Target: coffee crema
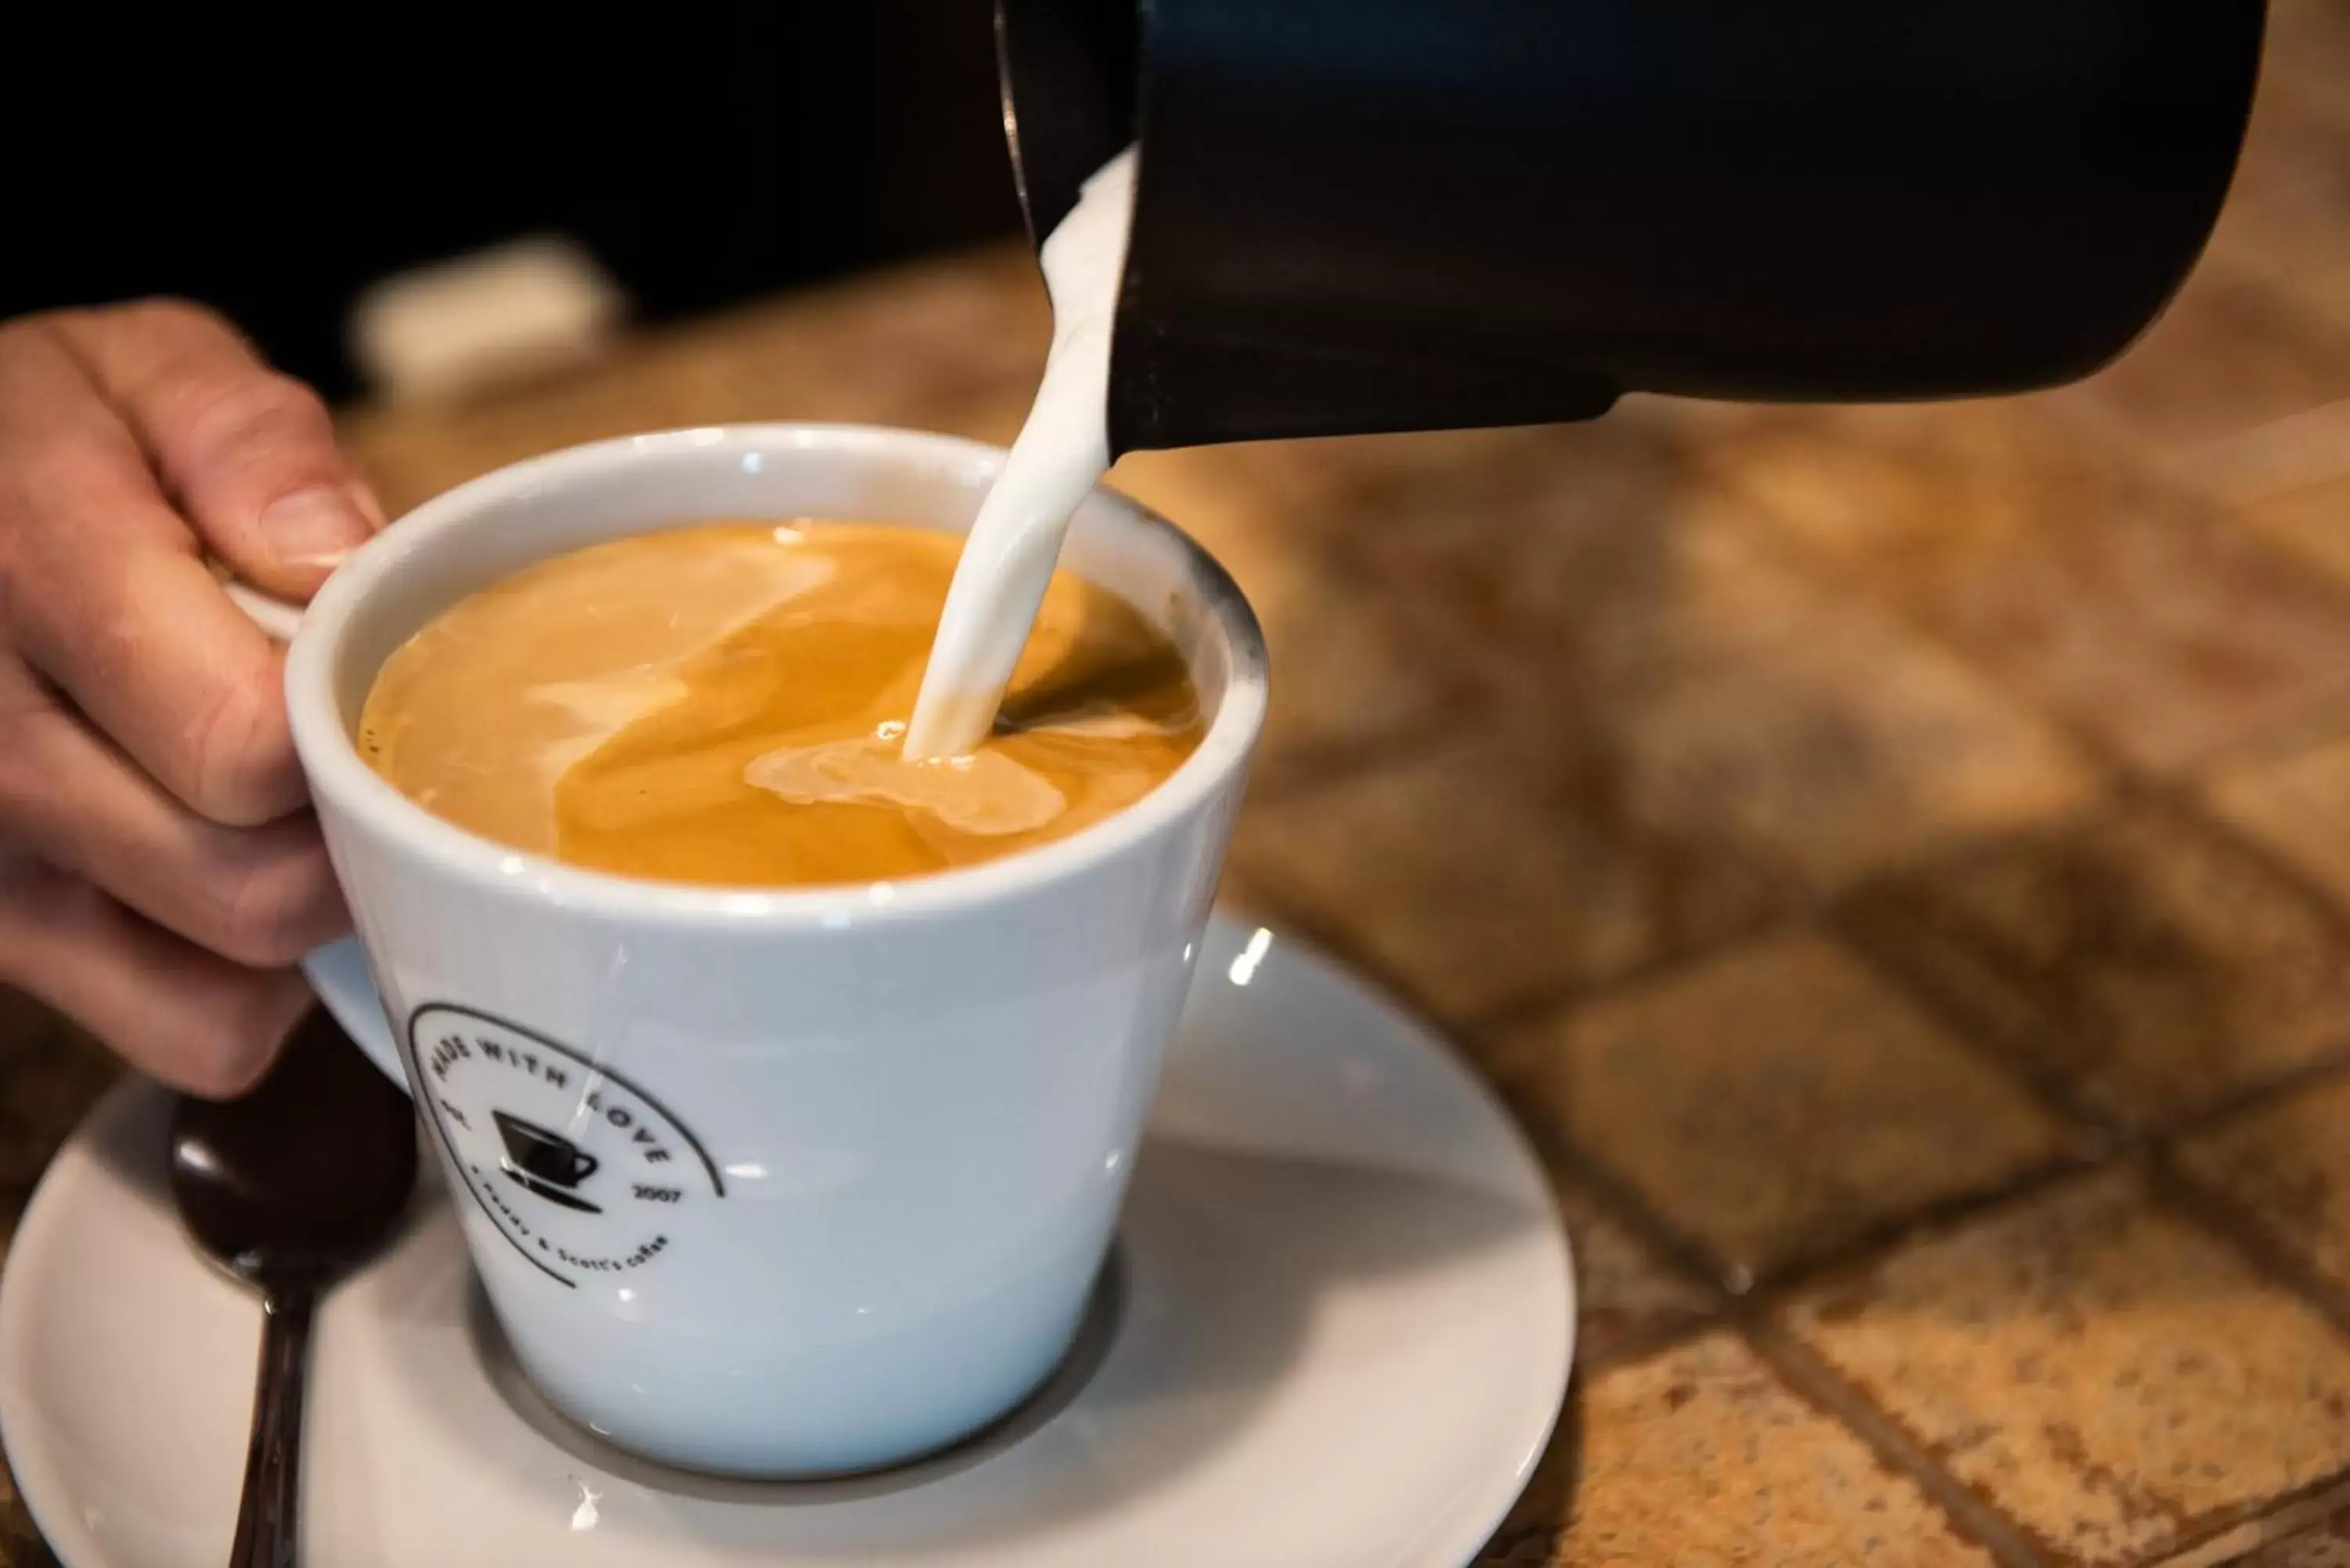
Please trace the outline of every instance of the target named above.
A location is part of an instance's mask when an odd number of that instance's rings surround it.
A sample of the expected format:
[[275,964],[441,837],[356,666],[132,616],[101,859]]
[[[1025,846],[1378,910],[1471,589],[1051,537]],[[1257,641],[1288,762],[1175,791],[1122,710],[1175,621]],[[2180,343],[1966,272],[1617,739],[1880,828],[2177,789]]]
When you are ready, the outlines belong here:
[[536,564],[470,596],[432,620],[386,660],[363,707],[359,749],[378,774],[435,815],[500,843],[597,870],[660,880],[748,887],[789,887],[899,878],[978,864],[1076,832],[1133,804],[1180,765],[1204,732],[1196,693],[1179,650],[1129,604],[1066,571],[1055,574],[991,738],[965,757],[913,763],[900,756],[902,737],[962,543],[958,535],[886,523],[704,524],[611,541]]

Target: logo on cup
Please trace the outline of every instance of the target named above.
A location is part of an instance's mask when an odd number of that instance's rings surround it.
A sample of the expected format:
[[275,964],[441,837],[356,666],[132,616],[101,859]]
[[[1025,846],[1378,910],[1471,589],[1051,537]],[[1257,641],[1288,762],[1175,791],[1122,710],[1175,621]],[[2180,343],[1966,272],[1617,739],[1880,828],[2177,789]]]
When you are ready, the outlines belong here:
[[516,1182],[553,1202],[588,1212],[602,1211],[573,1190],[599,1167],[600,1161],[577,1147],[567,1137],[501,1110],[493,1110],[492,1116],[506,1150],[499,1167]]
[[692,1228],[698,1206],[725,1198],[723,1177],[691,1133],[639,1086],[580,1054],[514,1023],[450,1003],[420,1007],[409,1020],[409,1042],[423,1106],[473,1198],[498,1231],[536,1268],[568,1287],[586,1275],[634,1273],[660,1259]]

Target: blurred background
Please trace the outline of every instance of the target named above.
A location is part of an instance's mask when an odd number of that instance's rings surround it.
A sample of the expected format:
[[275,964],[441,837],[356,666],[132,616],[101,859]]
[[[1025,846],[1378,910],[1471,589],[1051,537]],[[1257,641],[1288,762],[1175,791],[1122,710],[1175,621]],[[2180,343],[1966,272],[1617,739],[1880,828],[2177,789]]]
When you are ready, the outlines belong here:
[[198,297],[235,318],[281,365],[340,398],[360,389],[344,324],[362,288],[389,274],[533,234],[569,234],[619,284],[641,320],[665,320],[888,258],[1018,228],[996,101],[990,8],[975,0],[890,0],[887,3],[698,6],[690,24],[522,26],[517,14],[403,12],[360,27],[334,11],[267,24],[208,8],[142,20],[136,47],[125,47],[121,16],[99,6],[54,7],[11,50],[16,67],[0,104],[0,144],[13,150],[8,244],[0,248],[0,314],[166,292]]

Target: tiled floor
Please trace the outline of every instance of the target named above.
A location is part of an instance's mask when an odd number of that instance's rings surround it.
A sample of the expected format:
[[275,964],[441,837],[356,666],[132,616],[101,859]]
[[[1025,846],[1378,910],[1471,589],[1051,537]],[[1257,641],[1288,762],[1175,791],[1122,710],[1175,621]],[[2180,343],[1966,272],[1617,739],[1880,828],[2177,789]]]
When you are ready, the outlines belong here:
[[2126,1171],[2071,1181],[1942,1235],[1931,1235],[1797,1299],[1785,1314],[1795,1334],[1931,1451],[1950,1472],[2064,1559],[2092,1564],[2143,1562],[2265,1502],[2327,1480],[2350,1466],[2350,1347],[2322,1316],[2270,1284],[2222,1241],[2155,1202]]
[[1554,993],[1561,985],[1603,981],[1749,929],[1789,903],[1792,894],[1762,868],[1632,828],[1578,796],[1572,774],[1544,749],[1487,729],[1430,741],[1299,793],[1269,793],[1243,816],[1234,854],[1245,875],[1279,896],[1315,935],[1388,976],[1440,1021],[1460,1025]]
[[1970,1051],[1899,992],[1828,939],[1804,932],[1742,946],[1518,1031],[1495,1056],[1500,1079],[1535,1126],[1615,1171],[1666,1222],[1692,1238],[1736,1291],[1948,1199],[1992,1188],[2057,1158],[2064,1129],[2009,1075]]
[[[1456,1033],[1548,1158],[1582,1263],[1583,1356],[1556,1443],[1482,1561],[1496,1564],[2350,1564],[2350,0],[2273,0],[2271,55],[2243,170],[2208,258],[2168,317],[2120,364],[2085,385],[2027,398],[1899,409],[1748,409],[1639,399],[1586,426],[1140,455],[1117,479],[1206,539],[1264,612],[1280,695],[1227,885],[1250,909],[1298,926],[1407,996]],[[548,446],[652,426],[785,417],[870,420],[1008,438],[1035,381],[1047,320],[1029,258],[1008,249],[881,275],[650,339],[564,385],[354,417],[350,436],[396,507]],[[0,1007],[0,1189],[12,1205],[105,1073],[93,1050],[10,1002]],[[0,1562],[34,1562],[22,1514],[0,1493]]]
[[2350,1073],[2339,1072],[2229,1117],[2184,1143],[2176,1156],[2184,1170],[2235,1201],[2250,1224],[2259,1227],[2272,1244],[2303,1262],[2334,1288],[2334,1302],[2350,1303]]
[[2344,1510],[2309,1527],[2260,1546],[2249,1555],[2237,1560],[2241,1568],[2350,1568],[2350,1510]]
[[1627,1228],[1586,1178],[1554,1169],[1555,1193],[1573,1245],[1579,1321],[1575,1359],[1586,1376],[1690,1326],[1709,1312],[1710,1297],[1694,1281]]
[[[2350,908],[2350,736],[2339,736],[2307,747],[2252,760],[2211,778],[2205,790],[2212,809],[2236,829],[2322,888],[2339,905]],[[2350,487],[2345,487],[2345,507],[2336,519],[2345,538],[2350,540]]]
[[1852,900],[1844,919],[1857,938],[1981,1035],[2011,1051],[2027,1073],[2048,1080],[2094,1116],[2137,1127],[2168,1122],[2350,1048],[2350,939],[2340,917],[2292,877],[2171,805],[2137,801],[2050,831],[1995,842],[1956,860],[1895,876]]
[[1769,1568],[1790,1563],[1880,1563],[1923,1568],[1991,1563],[1983,1548],[1966,1539],[1914,1482],[1887,1468],[1853,1434],[1788,1390],[1735,1335],[1716,1332],[1636,1364],[1602,1373],[1589,1384],[1582,1401],[1580,1506],[1554,1561],[1566,1568],[1648,1568],[1663,1563]]

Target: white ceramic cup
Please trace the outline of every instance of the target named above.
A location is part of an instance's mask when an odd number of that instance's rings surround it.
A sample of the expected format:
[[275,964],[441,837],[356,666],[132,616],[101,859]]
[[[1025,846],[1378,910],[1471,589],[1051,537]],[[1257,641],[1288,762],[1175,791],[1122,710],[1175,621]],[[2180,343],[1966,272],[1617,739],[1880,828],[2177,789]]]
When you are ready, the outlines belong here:
[[454,600],[524,565],[600,540],[712,518],[842,516],[964,529],[1002,460],[998,450],[944,437],[848,426],[766,425],[642,435],[552,454],[473,481],[402,518],[339,568],[303,617],[286,667],[293,735],[359,935],[307,965],[338,1021],[418,1097],[489,1299],[523,1366],[557,1407],[621,1445],[681,1465],[745,1474],[830,1473],[881,1465],[944,1445],[1003,1414],[1048,1373],[1069,1345],[1105,1255],[1164,1046],[1178,1016],[1266,699],[1263,641],[1251,613],[1224,572],[1176,530],[1117,494],[1097,490],[1079,510],[1064,563],[1156,619],[1185,654],[1210,721],[1199,751],[1134,807],[1067,837],[973,869],[871,885],[769,892],[630,881],[511,851],[430,815],[369,771],[352,742],[365,696],[388,653]]

